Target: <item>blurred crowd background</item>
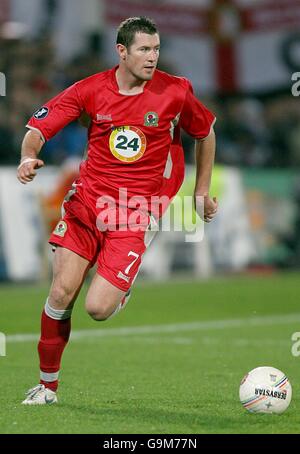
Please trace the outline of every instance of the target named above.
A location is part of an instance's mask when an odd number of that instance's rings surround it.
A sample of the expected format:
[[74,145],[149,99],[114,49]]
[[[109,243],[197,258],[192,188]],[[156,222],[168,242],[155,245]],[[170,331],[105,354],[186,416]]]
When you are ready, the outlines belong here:
[[[42,33],[33,40],[14,38],[12,29],[12,37],[0,37],[0,71],[6,75],[8,95],[0,99],[0,164],[15,164],[19,161],[20,144],[24,135],[26,123],[34,111],[46,101],[76,81],[110,67],[101,51],[101,37],[91,35],[84,49],[67,61],[57,60],[51,32]],[[279,167],[300,167],[300,104],[298,98],[291,96],[291,83],[289,79],[286,86],[277,91],[273,89],[266,93],[216,93],[212,94],[198,93],[199,98],[215,112],[218,120],[215,127],[218,137],[218,151],[216,156],[217,162],[229,165],[258,168]],[[82,156],[86,141],[85,130],[76,122],[66,128],[45,146],[44,155],[48,163],[59,164],[71,156]],[[187,162],[192,162],[192,154],[190,148],[194,145],[184,136]],[[165,70],[169,70],[168,64],[162,55],[159,67]],[[170,71],[176,74],[184,74],[184,68],[177,69],[170,65]]]
[[[260,263],[276,266],[297,266],[300,262],[300,215],[300,178],[298,172],[300,165],[300,98],[292,95],[292,74],[300,70],[300,0],[243,0],[239,1],[223,0],[164,0],[150,2],[131,0],[86,0],[83,4],[76,0],[0,0],[0,71],[6,76],[6,96],[0,96],[0,165],[3,169],[16,166],[19,160],[20,146],[28,119],[43,103],[74,82],[95,73],[111,67],[114,62],[114,37],[117,24],[127,16],[136,14],[152,15],[159,25],[163,45],[159,67],[175,74],[188,76],[192,81],[198,96],[216,115],[217,152],[216,161],[222,170],[235,169],[242,176],[248,208],[250,230],[255,234],[270,222],[259,217],[270,208],[270,196],[279,197],[270,214],[271,219],[286,217],[287,223],[282,229],[272,226],[273,239],[264,231],[266,247],[276,244],[275,258],[266,260],[259,255],[244,261],[243,266]],[[86,129],[75,121],[44,146],[42,158],[58,172],[70,158],[81,159],[86,145]],[[183,139],[187,164],[193,164],[193,141],[183,134]],[[176,47],[183,55],[186,51],[188,60],[180,66],[176,57]],[[216,66],[223,73],[217,77],[210,76],[207,68]],[[248,67],[255,70],[249,84],[244,73]],[[194,17],[199,17],[199,31],[196,24],[187,22]],[[233,52],[239,52],[239,59],[233,63]],[[260,189],[263,195],[258,203],[257,193]],[[200,55],[199,60],[193,58],[193,52]],[[183,24],[189,32],[185,37]],[[230,77],[239,80],[234,84]],[[264,190],[259,182],[265,182]],[[2,245],[2,257],[6,253]],[[171,20],[165,20],[166,14]],[[258,27],[255,31],[255,19]],[[237,45],[244,46],[236,50]]]
[[[0,164],[16,164],[19,158],[20,146],[26,123],[34,111],[47,100],[74,82],[95,73],[109,68],[110,64],[106,60],[108,49],[104,49],[104,30],[100,25],[98,30],[93,29],[83,37],[80,49],[74,49],[68,59],[61,59],[56,51],[55,34],[51,25],[59,11],[59,0],[38,0],[43,6],[43,16],[33,34],[24,23],[9,21],[3,23],[0,35],[0,70],[7,77],[8,95],[0,99]],[[291,95],[291,67],[290,72],[290,77],[278,87],[272,85],[265,91],[260,90],[245,93],[241,90],[224,92],[221,87],[216,87],[214,93],[199,90],[198,97],[216,113],[218,120],[216,127],[218,138],[217,163],[258,168],[265,167],[294,167],[300,165],[300,101]],[[86,142],[85,131],[75,122],[68,127],[45,147],[45,157],[48,163],[60,164],[68,156],[81,156]],[[164,54],[164,45],[159,67],[176,74],[185,74],[185,68],[176,66],[167,50]],[[188,140],[185,137],[187,161],[192,161]],[[8,8],[8,0],[1,0],[2,6]],[[136,6],[145,2],[132,1]],[[261,65],[259,58],[252,64]],[[231,2],[217,2],[222,6]],[[164,40],[164,31],[162,27],[162,40]],[[109,52],[114,53],[113,45]],[[263,1],[257,2],[252,3],[269,3]],[[74,21],[81,19],[75,16]],[[201,79],[197,85],[201,87]],[[264,77],[268,79],[267,72]]]

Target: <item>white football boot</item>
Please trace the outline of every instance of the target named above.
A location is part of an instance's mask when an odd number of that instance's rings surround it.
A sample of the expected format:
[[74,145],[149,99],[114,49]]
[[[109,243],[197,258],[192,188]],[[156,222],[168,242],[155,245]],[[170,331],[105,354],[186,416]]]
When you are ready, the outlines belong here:
[[42,384],[40,384],[35,387],[29,390],[26,394],[26,398],[22,403],[22,404],[27,405],[39,405],[52,404],[57,403],[57,398],[56,393],[48,388],[44,388],[46,387]]

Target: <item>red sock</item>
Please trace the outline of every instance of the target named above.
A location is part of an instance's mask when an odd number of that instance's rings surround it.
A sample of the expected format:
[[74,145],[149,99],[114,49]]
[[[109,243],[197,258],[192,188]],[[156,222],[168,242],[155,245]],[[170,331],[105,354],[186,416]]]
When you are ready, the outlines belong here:
[[[41,373],[54,374],[59,372],[62,354],[70,336],[71,326],[71,318],[60,320],[53,319],[46,314],[44,309],[41,319],[41,337],[38,345],[38,349],[40,360],[40,369]],[[58,386],[58,379],[48,381],[41,379],[40,383],[51,390],[56,391]]]

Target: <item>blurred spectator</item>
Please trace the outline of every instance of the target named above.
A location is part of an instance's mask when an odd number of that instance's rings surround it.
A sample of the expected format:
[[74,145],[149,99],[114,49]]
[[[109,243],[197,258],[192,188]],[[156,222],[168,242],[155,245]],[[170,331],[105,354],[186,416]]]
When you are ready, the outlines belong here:
[[12,130],[11,132],[8,119],[6,115],[6,110],[3,104],[0,104],[0,164],[17,162],[17,156],[12,139],[13,137]]
[[265,122],[264,113],[264,106],[259,100],[249,98],[241,100],[228,100],[223,108],[223,119],[216,124],[216,128],[218,135],[218,148],[217,159],[222,163],[231,165],[253,167],[260,167],[265,166],[271,161],[270,135]]
[[300,108],[299,99],[295,98],[288,94],[269,101],[266,105],[266,117],[271,136],[272,154],[272,163],[273,167],[278,167],[299,166],[300,162],[299,148],[297,136],[299,135],[300,121]]
[[47,233],[48,234],[54,230],[56,225],[61,218],[61,209],[63,201],[66,195],[72,186],[72,184],[78,176],[79,172],[80,159],[76,158],[70,158],[66,159],[61,169],[57,182],[54,189],[52,193],[46,195],[41,197],[41,205],[45,224]]
[[[25,131],[25,126],[34,111],[59,92],[76,81],[95,73],[106,69],[97,53],[92,49],[88,49],[83,55],[79,55],[71,61],[60,66],[55,59],[51,37],[44,34],[42,38],[33,42],[22,39],[0,39],[0,71],[6,75],[9,96],[0,98],[0,164],[17,164],[19,160],[21,142]],[[61,164],[65,159],[75,156],[79,157],[83,155],[86,143],[86,132],[78,123],[74,122],[67,127],[43,148],[43,155],[48,163]]]

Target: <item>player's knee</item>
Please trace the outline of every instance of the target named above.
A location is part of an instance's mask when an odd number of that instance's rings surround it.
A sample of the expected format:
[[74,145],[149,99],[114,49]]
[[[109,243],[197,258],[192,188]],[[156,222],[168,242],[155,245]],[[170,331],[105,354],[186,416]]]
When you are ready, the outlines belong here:
[[49,295],[49,304],[53,307],[59,309],[63,309],[67,307],[72,301],[74,294],[74,289],[72,289],[65,285],[53,285],[53,286]]
[[97,301],[97,302],[91,299],[87,298],[85,307],[88,313],[91,317],[92,318],[97,321],[104,321],[109,318],[112,313],[114,309],[114,306],[108,301]]
[[111,314],[111,310],[108,310],[100,307],[94,308],[87,307],[87,311],[91,318],[92,318],[96,321],[104,321],[108,319]]

